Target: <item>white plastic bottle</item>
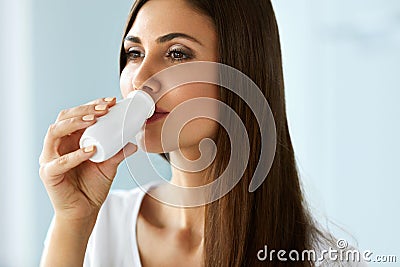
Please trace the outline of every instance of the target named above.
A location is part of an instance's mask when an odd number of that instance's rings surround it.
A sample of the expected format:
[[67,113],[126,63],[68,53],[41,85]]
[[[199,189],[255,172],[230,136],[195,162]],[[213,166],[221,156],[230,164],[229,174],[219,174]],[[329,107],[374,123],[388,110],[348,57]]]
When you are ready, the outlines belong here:
[[93,162],[100,163],[112,157],[118,152],[129,142],[135,143],[135,137],[142,129],[145,123],[146,119],[152,116],[155,110],[155,103],[149,94],[141,90],[135,90],[130,93],[126,99],[119,101],[112,107],[106,115],[98,118],[96,123],[86,129],[81,138],[79,144],[81,148],[96,145],[96,153],[89,159]]

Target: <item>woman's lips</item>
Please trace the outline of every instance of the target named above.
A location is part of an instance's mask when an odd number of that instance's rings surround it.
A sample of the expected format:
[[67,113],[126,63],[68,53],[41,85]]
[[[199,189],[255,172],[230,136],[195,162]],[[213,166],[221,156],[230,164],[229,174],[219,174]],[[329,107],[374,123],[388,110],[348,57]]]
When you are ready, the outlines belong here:
[[154,114],[149,118],[146,120],[146,124],[148,124],[156,121],[168,115],[170,113],[168,112],[163,110],[163,109],[156,107]]

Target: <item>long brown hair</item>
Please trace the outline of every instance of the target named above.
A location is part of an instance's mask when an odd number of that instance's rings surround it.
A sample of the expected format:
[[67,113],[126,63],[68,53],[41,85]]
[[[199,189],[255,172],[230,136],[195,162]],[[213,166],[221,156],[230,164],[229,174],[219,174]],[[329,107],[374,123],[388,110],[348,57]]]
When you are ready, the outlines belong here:
[[[191,7],[212,19],[218,35],[219,62],[240,70],[254,81],[267,99],[275,119],[277,139],[275,158],[267,178],[255,192],[249,193],[248,188],[259,159],[261,138],[259,130],[251,111],[238,96],[228,90],[220,89],[221,100],[231,107],[241,118],[249,135],[250,157],[246,170],[240,182],[225,196],[206,206],[204,237],[204,266],[281,266],[285,265],[296,266],[313,266],[311,261],[286,262],[278,261],[275,256],[272,261],[260,261],[257,257],[257,252],[267,244],[269,250],[302,251],[313,247],[314,242],[322,234],[315,225],[306,207],[300,184],[287,122],[279,32],[273,8],[269,0],[185,0]],[[230,141],[223,129],[220,127],[216,143],[218,153],[207,175],[208,183],[221,176],[229,159],[227,151],[231,149]],[[124,38],[132,26],[139,10],[148,0],[137,0],[132,7],[125,30]],[[120,72],[126,65],[122,44],[120,59]]]

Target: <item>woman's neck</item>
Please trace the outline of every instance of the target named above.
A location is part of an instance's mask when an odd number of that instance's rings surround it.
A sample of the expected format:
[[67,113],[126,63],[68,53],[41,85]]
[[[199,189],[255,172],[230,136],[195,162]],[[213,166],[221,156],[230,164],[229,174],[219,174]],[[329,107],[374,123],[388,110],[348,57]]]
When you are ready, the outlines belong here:
[[[200,153],[197,146],[194,146],[169,153],[171,166],[172,175],[170,183],[177,186],[184,187],[198,187],[206,184],[207,179],[206,174],[208,164],[206,163],[205,156],[210,153],[203,153],[203,159],[196,164],[188,163],[188,161],[194,161],[200,158]],[[204,226],[204,218],[205,206],[194,207],[192,208],[175,207],[168,205],[162,205],[160,212],[165,215],[163,217],[166,219],[165,223],[172,227],[183,231],[187,230],[196,232],[202,235]],[[182,199],[186,197],[187,198],[189,196],[182,196]]]
[[171,183],[178,186],[187,187],[198,187],[207,184],[207,180],[206,173],[214,156],[213,147],[205,148],[204,147],[202,155],[198,149],[198,145],[190,147],[170,152],[169,154],[172,174]]

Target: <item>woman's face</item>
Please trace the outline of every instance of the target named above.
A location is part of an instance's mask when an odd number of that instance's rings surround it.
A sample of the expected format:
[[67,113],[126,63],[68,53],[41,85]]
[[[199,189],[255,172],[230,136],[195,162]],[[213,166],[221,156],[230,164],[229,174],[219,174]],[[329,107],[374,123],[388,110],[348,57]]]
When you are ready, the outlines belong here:
[[[127,63],[121,74],[120,85],[122,94],[124,98],[133,90],[140,88],[145,81],[162,70],[180,63],[200,61],[218,62],[217,47],[217,35],[211,20],[206,16],[201,14],[194,10],[183,0],[150,0],[140,9],[136,18],[124,41],[124,49],[127,54]],[[193,83],[177,87],[169,91],[156,102],[156,110],[170,112],[181,103],[194,98],[203,97],[218,99],[220,90],[215,85],[203,83]],[[214,138],[218,127],[217,122],[204,118],[198,118],[187,123],[183,128],[179,136],[179,147],[185,155],[185,150],[190,151],[198,147],[199,142],[205,138]],[[167,116],[165,116],[158,120],[146,123],[144,140],[147,152],[155,153],[170,152],[178,149],[178,147],[169,147],[163,150],[161,143],[161,130]],[[188,157],[193,157],[193,153],[188,152]],[[176,134],[167,138],[177,138]]]

